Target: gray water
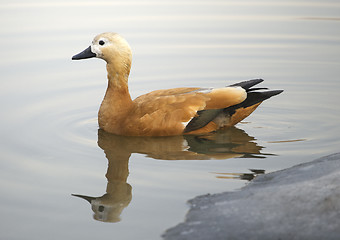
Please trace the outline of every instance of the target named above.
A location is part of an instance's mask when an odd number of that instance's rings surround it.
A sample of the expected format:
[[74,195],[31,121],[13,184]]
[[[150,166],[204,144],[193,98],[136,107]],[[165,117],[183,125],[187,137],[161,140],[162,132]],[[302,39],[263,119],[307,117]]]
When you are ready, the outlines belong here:
[[[338,92],[340,88],[340,1],[164,1],[37,1],[11,1],[1,1],[0,9],[1,39],[1,73],[0,104],[2,112],[1,122],[0,201],[1,216],[0,239],[160,239],[163,232],[183,220],[188,209],[187,200],[199,195],[240,189],[257,172],[270,172],[282,169],[339,151],[340,137]],[[97,59],[72,62],[71,57],[88,46],[96,34],[106,31],[118,32],[126,38],[132,47],[134,55],[129,87],[132,97],[157,89],[186,86],[191,87],[218,87],[253,78],[265,78],[264,86],[273,89],[284,89],[285,92],[265,102],[248,118],[234,128],[200,138],[173,137],[169,138],[129,138],[109,135],[97,129],[97,112],[106,88],[105,62]]]

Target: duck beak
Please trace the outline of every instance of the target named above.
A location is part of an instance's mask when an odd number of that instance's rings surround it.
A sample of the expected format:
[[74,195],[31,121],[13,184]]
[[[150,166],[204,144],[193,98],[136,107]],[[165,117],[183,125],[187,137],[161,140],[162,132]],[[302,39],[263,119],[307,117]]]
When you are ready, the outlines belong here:
[[85,195],[71,194],[73,196],[81,198],[85,200],[87,200],[91,205],[91,201],[97,199],[95,197],[85,196]]
[[76,60],[85,59],[89,58],[96,57],[96,54],[91,51],[91,46],[88,47],[88,48],[81,52],[77,54],[72,57],[72,60]]

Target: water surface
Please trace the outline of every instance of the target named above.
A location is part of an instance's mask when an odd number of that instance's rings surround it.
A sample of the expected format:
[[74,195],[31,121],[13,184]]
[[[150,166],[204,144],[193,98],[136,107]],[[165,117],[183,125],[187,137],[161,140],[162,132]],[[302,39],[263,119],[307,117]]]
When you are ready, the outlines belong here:
[[[0,105],[2,110],[0,179],[1,239],[113,239],[158,239],[165,230],[182,221],[188,208],[185,201],[198,195],[234,190],[244,186],[248,180],[258,173],[275,171],[339,151],[340,139],[338,92],[340,88],[340,4],[336,1],[262,1],[258,2],[212,1],[102,1],[98,2],[80,1],[3,1],[0,7],[2,57],[0,61],[1,76]],[[134,53],[130,82],[130,90],[132,97],[157,89],[183,86],[218,87],[253,78],[265,78],[264,86],[274,89],[285,89],[284,93],[265,102],[248,118],[234,128],[198,138],[173,137],[169,138],[131,138],[109,135],[97,129],[97,112],[106,88],[105,62],[97,59],[72,62],[71,57],[88,46],[95,35],[105,31],[119,32],[129,41]]]

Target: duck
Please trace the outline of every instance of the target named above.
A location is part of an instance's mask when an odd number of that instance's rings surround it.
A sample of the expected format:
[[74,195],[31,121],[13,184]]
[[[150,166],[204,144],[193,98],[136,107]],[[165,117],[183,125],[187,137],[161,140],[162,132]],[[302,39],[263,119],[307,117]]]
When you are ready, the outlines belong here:
[[253,87],[263,81],[263,79],[254,79],[240,82],[220,88],[192,87],[185,87],[156,90],[138,97],[132,100],[128,87],[128,81],[132,60],[132,50],[128,43],[121,35],[111,32],[105,32],[96,36],[89,47],[72,57],[72,61],[91,58],[99,58],[106,61],[108,83],[106,91],[98,112],[98,124],[100,129],[117,135],[132,136],[169,136],[193,134],[205,134],[233,126],[248,116],[265,100],[280,93],[284,90],[269,90],[265,88]]

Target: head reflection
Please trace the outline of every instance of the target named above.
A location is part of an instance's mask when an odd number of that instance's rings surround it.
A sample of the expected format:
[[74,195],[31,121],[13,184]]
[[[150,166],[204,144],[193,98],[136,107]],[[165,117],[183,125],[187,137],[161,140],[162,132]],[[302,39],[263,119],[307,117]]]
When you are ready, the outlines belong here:
[[[127,182],[129,171],[128,165],[130,157],[132,153],[139,153],[151,158],[165,160],[196,160],[225,159],[238,157],[253,158],[264,158],[267,154],[261,153],[262,147],[257,145],[255,138],[250,136],[240,129],[233,127],[228,129],[203,135],[195,135],[164,137],[134,137],[120,136],[108,133],[101,130],[98,131],[98,145],[104,152],[108,161],[108,167],[106,175],[107,181],[106,193],[102,196],[98,197],[94,197],[76,194],[72,194],[89,202],[94,213],[94,219],[105,222],[120,222],[122,211],[128,206],[132,198],[132,187]],[[250,173],[217,173],[219,178],[233,178],[237,175],[239,179],[246,180],[250,180],[260,172],[264,172],[264,170],[257,170]]]

